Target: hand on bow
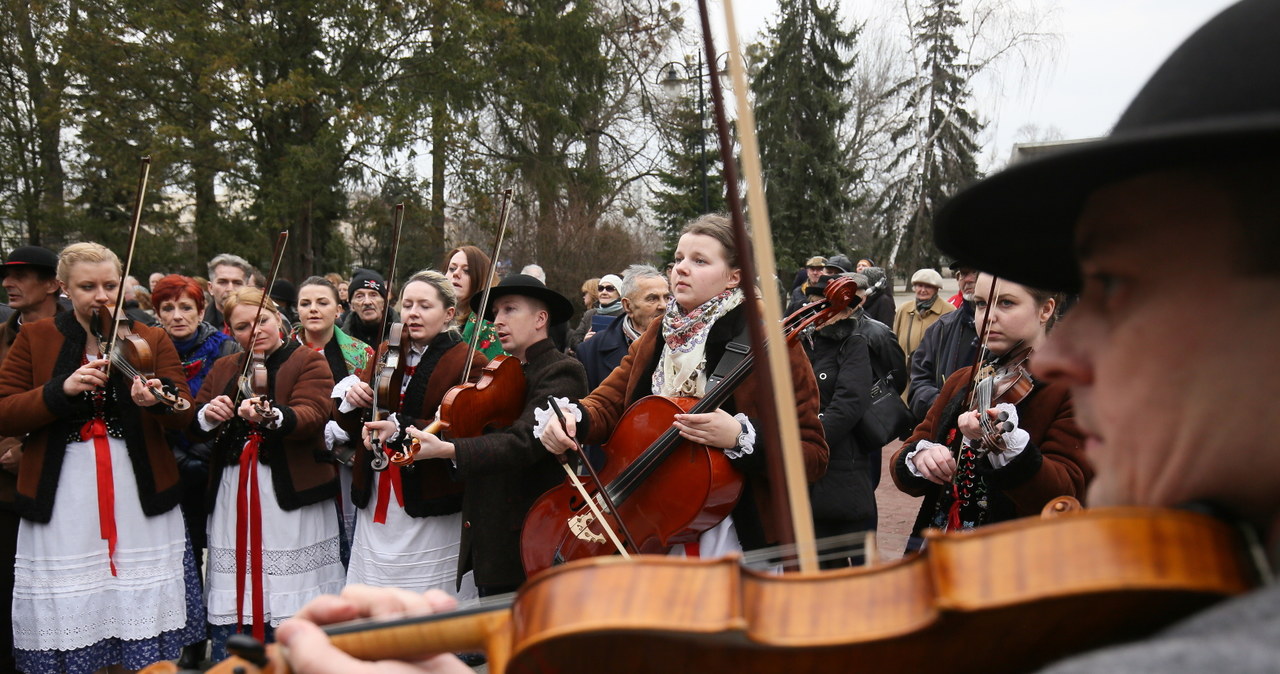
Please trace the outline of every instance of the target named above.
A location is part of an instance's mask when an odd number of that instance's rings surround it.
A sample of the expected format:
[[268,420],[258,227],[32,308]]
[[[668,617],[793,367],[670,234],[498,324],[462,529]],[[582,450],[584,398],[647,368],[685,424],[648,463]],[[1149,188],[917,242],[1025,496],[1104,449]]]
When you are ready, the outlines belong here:
[[916,470],[922,477],[936,484],[949,484],[954,476],[957,466],[956,462],[949,449],[945,446],[940,444],[922,441],[918,447],[918,451],[910,458]]
[[107,385],[108,377],[104,369],[109,362],[105,359],[96,359],[81,366],[74,371],[64,380],[63,391],[69,397]]

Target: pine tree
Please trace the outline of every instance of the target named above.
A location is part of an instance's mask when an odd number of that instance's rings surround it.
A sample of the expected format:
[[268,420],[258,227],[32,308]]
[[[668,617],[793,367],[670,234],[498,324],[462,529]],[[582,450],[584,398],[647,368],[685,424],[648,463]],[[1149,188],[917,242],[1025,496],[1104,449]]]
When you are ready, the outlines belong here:
[[755,107],[766,190],[779,266],[795,268],[811,255],[848,249],[848,217],[858,202],[855,196],[861,178],[846,157],[838,133],[852,106],[848,97],[855,61],[852,51],[858,36],[858,28],[845,28],[836,4],[819,0],[782,0],[777,21],[768,28],[766,54],[752,87],[757,99]]
[[939,255],[930,237],[932,219],[941,202],[979,174],[975,157],[979,147],[975,137],[983,125],[968,108],[970,94],[969,83],[977,67],[962,61],[954,36],[965,25],[958,11],[959,0],[930,0],[919,20],[914,23],[913,51],[917,59],[914,74],[897,85],[894,92],[905,95],[905,122],[891,133],[891,141],[902,144],[890,167],[902,174],[890,184],[880,205],[887,216],[888,264],[911,269],[936,266]]
[[726,209],[724,182],[717,140],[704,110],[700,112],[693,96],[680,96],[668,117],[659,122],[665,140],[664,167],[655,173],[662,188],[655,190],[652,206],[663,232],[664,244],[660,259],[671,259],[680,231],[687,222],[703,214],[722,212]]

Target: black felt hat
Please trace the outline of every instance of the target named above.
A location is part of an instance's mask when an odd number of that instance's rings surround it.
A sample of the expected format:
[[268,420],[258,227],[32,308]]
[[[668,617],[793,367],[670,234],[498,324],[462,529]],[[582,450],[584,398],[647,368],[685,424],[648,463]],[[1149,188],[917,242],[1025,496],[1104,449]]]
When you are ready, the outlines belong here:
[[989,272],[1042,289],[1077,291],[1081,281],[1075,250],[1074,225],[1088,196],[1101,187],[1151,171],[1225,160],[1245,160],[1280,155],[1280,1],[1244,0],[1221,12],[1185,41],[1148,81],[1105,139],[1071,144],[1056,152],[1012,166],[960,192],[942,207],[934,223],[935,241],[942,250]]
[[13,250],[0,268],[0,278],[7,274],[7,270],[20,267],[35,267],[42,268],[52,273],[56,273],[59,257],[53,251],[39,246],[21,246]]
[[[499,284],[491,288],[484,318],[491,321],[494,315],[494,304],[498,298],[511,295],[519,295],[535,298],[545,303],[549,311],[549,326],[565,322],[572,316],[573,307],[569,300],[534,277],[522,274],[512,274],[502,279]],[[472,310],[478,312],[483,293],[477,291],[470,300]]]

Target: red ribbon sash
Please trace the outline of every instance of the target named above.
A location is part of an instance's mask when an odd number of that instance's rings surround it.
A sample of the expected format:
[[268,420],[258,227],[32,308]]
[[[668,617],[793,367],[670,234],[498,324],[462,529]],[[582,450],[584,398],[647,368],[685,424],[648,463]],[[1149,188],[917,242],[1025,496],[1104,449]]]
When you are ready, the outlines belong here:
[[[252,627],[254,639],[265,643],[262,532],[262,516],[257,471],[258,454],[262,439],[261,434],[255,429],[250,434],[247,442],[240,455],[239,486],[237,496],[236,564],[237,620],[237,633],[244,623],[243,608],[246,581],[249,569],[252,569]],[[246,569],[246,556],[250,558]]]
[[400,468],[395,464],[390,464],[378,479],[378,495],[374,517],[374,523],[385,524],[390,494],[393,490],[398,504],[403,510],[404,502],[402,480]]
[[105,420],[98,418],[94,418],[85,423],[80,430],[80,441],[93,439],[95,455],[98,509],[101,538],[108,543],[110,569],[113,576],[118,576],[115,561],[115,555],[118,539],[114,508],[114,482],[110,448]]

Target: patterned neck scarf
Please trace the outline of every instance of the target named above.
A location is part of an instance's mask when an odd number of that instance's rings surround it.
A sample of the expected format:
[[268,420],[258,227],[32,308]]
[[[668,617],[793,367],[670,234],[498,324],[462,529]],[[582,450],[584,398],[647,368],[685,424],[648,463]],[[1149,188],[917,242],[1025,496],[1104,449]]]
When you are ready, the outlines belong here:
[[682,314],[677,303],[672,302],[663,318],[662,331],[665,343],[661,358],[652,378],[652,390],[657,395],[701,398],[705,392],[705,345],[711,329],[717,320],[742,303],[744,295],[740,288],[727,289],[687,314]]

